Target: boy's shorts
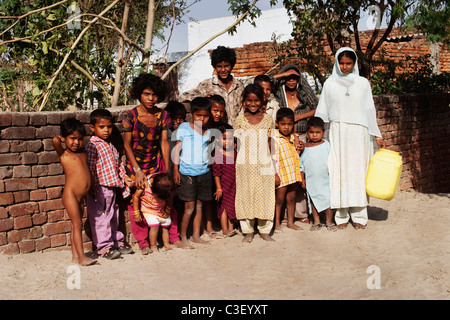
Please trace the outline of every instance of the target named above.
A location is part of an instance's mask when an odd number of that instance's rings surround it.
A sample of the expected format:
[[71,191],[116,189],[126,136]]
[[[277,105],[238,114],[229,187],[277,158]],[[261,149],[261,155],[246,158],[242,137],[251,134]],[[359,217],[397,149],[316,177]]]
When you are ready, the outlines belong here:
[[181,179],[181,183],[178,189],[178,196],[180,200],[185,201],[193,201],[197,200],[206,201],[212,201],[212,178],[210,172],[205,173],[205,174],[197,176],[190,176],[184,175],[180,173]]

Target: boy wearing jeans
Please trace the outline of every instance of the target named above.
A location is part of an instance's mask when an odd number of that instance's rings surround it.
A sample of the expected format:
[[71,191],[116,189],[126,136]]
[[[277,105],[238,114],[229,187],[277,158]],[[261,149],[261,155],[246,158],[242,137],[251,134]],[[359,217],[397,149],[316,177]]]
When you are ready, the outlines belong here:
[[91,228],[93,242],[97,249],[98,254],[108,259],[113,259],[117,258],[122,254],[134,252],[128,244],[124,244],[124,237],[123,233],[119,231],[119,208],[116,202],[116,193],[118,189],[122,189],[124,198],[130,194],[129,187],[133,184],[133,180],[126,175],[124,166],[120,159],[118,151],[109,140],[111,136],[113,127],[113,118],[111,113],[105,109],[95,109],[90,116],[90,128],[94,134],[86,146],[86,150],[88,157],[88,163],[94,182],[94,195],[88,194],[86,198],[88,215]]
[[200,97],[192,99],[191,106],[191,111],[192,117],[191,121],[182,123],[178,128],[176,137],[177,141],[174,151],[174,163],[173,172],[174,182],[179,185],[178,194],[180,200],[185,201],[184,211],[181,223],[181,228],[180,233],[181,241],[188,245],[187,234],[187,230],[192,216],[195,210],[193,225],[193,231],[192,240],[196,243],[206,243],[200,236],[202,217],[202,206],[204,202],[212,200],[212,184],[208,166],[209,162],[209,155],[210,133],[206,126],[210,116],[210,102],[208,98]]

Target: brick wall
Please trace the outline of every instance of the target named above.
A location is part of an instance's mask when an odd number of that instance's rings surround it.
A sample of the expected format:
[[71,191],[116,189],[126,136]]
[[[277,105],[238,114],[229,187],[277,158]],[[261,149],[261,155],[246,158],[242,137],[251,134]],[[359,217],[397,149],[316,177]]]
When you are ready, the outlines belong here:
[[[51,142],[52,137],[59,133],[59,123],[64,119],[74,116],[88,126],[90,111],[73,112],[7,113],[0,113],[0,252],[6,254],[24,253],[54,249],[67,249],[70,242],[70,222],[61,200],[62,191],[64,183],[64,175],[56,153],[53,149]],[[450,192],[450,94],[426,95],[375,96],[375,101],[377,108],[378,124],[386,139],[389,148],[400,152],[404,163],[400,186],[401,191],[412,188],[421,192]],[[121,226],[128,239],[133,242],[127,214],[122,203],[121,208]],[[86,251],[91,249],[90,232],[85,213],[83,238]],[[120,133],[122,127],[120,123],[123,111],[130,107],[110,109],[115,116],[117,128]],[[119,138],[117,149],[121,150]]]

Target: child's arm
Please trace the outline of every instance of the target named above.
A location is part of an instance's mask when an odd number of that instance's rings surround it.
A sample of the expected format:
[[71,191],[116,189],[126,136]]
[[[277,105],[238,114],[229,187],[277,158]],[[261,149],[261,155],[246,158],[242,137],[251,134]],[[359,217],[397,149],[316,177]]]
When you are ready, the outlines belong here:
[[57,136],[55,136],[52,140],[52,144],[59,157],[63,154],[65,150],[64,149],[62,146],[62,142],[64,142],[64,138],[63,138],[59,135]]
[[302,184],[303,189],[307,188],[306,187],[305,173],[302,171],[301,172],[301,176],[302,182],[301,180]]
[[170,148],[170,144],[168,138],[168,130],[163,130],[161,136],[161,151],[163,158],[164,163],[166,170],[167,173],[171,174],[169,171]]
[[182,145],[182,141],[177,141],[176,145],[175,145],[174,149],[173,170],[173,175],[174,183],[178,185],[181,183],[181,178],[179,170],[180,156]]
[[142,219],[140,211],[140,199],[144,191],[144,189],[141,189],[137,188],[136,191],[133,196],[133,217],[135,222],[139,222],[143,220]]
[[215,175],[214,180],[216,187],[216,191],[214,195],[215,196],[215,200],[219,200],[222,196],[223,195],[223,191],[221,185],[220,176],[216,176]]

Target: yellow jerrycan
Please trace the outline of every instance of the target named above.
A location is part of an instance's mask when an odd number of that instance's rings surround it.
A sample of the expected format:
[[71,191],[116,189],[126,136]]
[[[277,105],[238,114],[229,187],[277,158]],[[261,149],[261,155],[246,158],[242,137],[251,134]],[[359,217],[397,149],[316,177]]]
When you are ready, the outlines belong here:
[[402,159],[399,153],[397,152],[385,149],[378,149],[370,160],[365,182],[366,192],[369,196],[384,200],[391,200],[394,196],[397,190],[400,180],[402,169]]

